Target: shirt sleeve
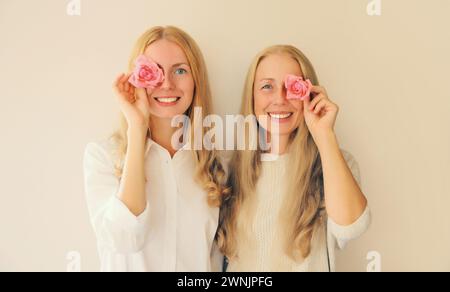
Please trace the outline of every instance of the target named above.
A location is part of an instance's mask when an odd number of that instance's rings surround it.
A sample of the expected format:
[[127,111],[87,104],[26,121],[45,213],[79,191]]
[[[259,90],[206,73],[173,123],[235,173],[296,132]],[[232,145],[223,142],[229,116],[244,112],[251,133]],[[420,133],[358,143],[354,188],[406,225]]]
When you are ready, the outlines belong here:
[[106,150],[101,144],[94,143],[90,143],[86,146],[83,163],[84,171],[85,193],[91,221],[99,245],[111,252],[125,254],[133,254],[142,250],[144,246],[148,228],[149,207],[147,202],[146,210],[137,218],[117,196],[119,185],[119,179],[115,176],[113,160]]
[[[348,242],[359,237],[369,228],[371,221],[371,215],[370,210],[367,205],[364,211],[356,221],[351,224],[346,226],[340,225],[335,222],[329,217],[328,220],[328,229],[330,233],[334,236],[340,249],[344,248]],[[341,151],[357,183],[361,188],[361,181],[359,167],[357,162],[352,155],[344,150]]]

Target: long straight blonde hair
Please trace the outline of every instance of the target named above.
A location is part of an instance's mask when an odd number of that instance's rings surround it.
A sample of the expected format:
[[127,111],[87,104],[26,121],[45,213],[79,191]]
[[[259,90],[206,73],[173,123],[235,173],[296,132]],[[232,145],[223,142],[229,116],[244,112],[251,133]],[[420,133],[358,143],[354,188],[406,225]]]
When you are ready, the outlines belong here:
[[[147,47],[158,40],[164,39],[172,42],[178,45],[183,51],[186,56],[191,69],[195,86],[193,101],[191,105],[185,114],[189,117],[190,121],[194,121],[194,125],[201,127],[201,131],[195,129],[191,127],[191,137],[196,133],[201,133],[201,142],[208,128],[202,127],[202,123],[194,120],[194,108],[201,108],[203,118],[211,113],[212,109],[212,103],[211,92],[205,62],[202,54],[197,44],[187,33],[176,27],[171,26],[163,27],[158,26],[147,30],[137,41],[130,57],[128,67],[129,71],[133,70],[135,61],[138,56],[144,53]],[[209,205],[216,207],[220,206],[222,195],[227,191],[225,186],[226,182],[226,175],[223,167],[215,151],[200,150],[192,151],[197,163],[195,178],[198,183],[204,188],[208,195],[207,200]],[[111,137],[117,145],[115,153],[117,158],[115,163],[116,175],[119,179],[122,175],[124,160],[128,144],[127,133],[128,125],[124,115],[120,112],[120,127],[113,133]]]
[[[318,149],[303,119],[298,128],[290,135],[289,146],[288,182],[287,191],[287,199],[283,202],[280,220],[286,228],[284,232],[283,245],[287,254],[296,261],[301,261],[311,253],[311,242],[312,236],[317,227],[323,222],[324,207],[323,190],[323,179],[322,168]],[[222,252],[230,259],[238,256],[238,244],[243,238],[237,238],[240,229],[243,224],[251,225],[253,218],[256,186],[261,173],[261,159],[262,149],[253,150],[236,151],[231,162],[231,172],[229,184],[232,188],[231,192],[225,197],[221,211],[220,227],[217,236],[218,244]],[[244,88],[241,109],[241,114],[245,116],[254,115],[254,84],[256,71],[262,60],[271,54],[286,54],[298,62],[305,79],[310,79],[313,85],[318,85],[318,80],[312,64],[300,50],[292,46],[286,45],[278,45],[267,48],[257,55],[252,63],[248,72]],[[246,141],[250,140],[246,131]]]

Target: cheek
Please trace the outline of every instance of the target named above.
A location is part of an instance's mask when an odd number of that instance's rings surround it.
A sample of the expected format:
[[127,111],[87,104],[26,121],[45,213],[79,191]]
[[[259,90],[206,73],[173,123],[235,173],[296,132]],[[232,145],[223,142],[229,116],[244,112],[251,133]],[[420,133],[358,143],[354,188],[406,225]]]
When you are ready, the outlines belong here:
[[260,95],[256,93],[254,93],[254,112],[257,116],[260,115],[264,115],[265,113],[265,108],[269,105],[267,101],[266,101],[267,99]]
[[156,91],[154,89],[150,89],[146,88],[145,90],[148,96],[151,97],[152,96],[154,91]]
[[293,100],[291,101],[290,102],[291,106],[292,106],[294,110],[295,108],[295,114],[300,115],[304,114],[303,113],[303,103],[305,102],[298,100]]
[[190,77],[180,78],[177,82],[177,86],[178,90],[182,91],[183,97],[179,105],[179,110],[183,111],[183,112],[187,111],[193,102],[194,98],[195,85],[193,79],[189,76]]
[[178,89],[182,90],[186,97],[192,97],[193,95],[195,86],[194,81],[192,78],[193,77],[186,77],[182,78],[179,78],[176,83]]
[[295,127],[298,127],[301,123],[304,115],[303,112],[303,101],[299,101],[298,103],[294,105],[295,111],[296,109],[295,116]]

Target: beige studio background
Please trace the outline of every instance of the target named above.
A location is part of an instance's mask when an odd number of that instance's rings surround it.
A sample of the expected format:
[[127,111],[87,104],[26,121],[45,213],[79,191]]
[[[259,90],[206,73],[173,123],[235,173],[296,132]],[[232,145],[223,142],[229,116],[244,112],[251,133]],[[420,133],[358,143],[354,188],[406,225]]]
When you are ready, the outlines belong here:
[[298,46],[309,56],[330,96],[341,108],[336,129],[342,147],[354,154],[360,165],[363,189],[369,200],[373,214],[372,228],[359,240],[353,242],[338,257],[338,271],[366,271],[368,252],[375,251],[380,255],[382,271],[450,271],[450,222],[449,218],[450,192],[450,90],[448,81],[450,62],[450,0],[382,0],[381,16],[369,16],[366,10],[369,0],[175,0],[159,1],[129,0],[125,1],[81,0],[81,16],[68,16],[65,9],[70,0],[46,0],[36,1],[0,0],[0,133],[1,137],[0,267],[0,271],[65,271],[71,262],[70,251],[80,256],[82,271],[96,271],[99,267],[94,237],[88,218],[83,189],[82,162],[84,147],[88,142],[98,140],[112,131],[117,121],[118,108],[111,90],[113,78],[125,68],[134,40],[146,29],[155,25],[176,25],[186,30],[197,40],[205,55],[215,96],[216,111],[221,114],[238,112],[244,76],[251,59],[261,49],[271,44],[288,43]]

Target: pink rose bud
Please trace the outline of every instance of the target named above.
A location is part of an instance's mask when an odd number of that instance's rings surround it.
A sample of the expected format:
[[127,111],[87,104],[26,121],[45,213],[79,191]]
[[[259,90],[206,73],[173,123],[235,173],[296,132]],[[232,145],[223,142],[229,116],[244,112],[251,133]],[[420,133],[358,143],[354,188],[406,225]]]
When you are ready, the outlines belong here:
[[162,70],[158,66],[155,62],[147,59],[144,55],[140,55],[135,62],[135,68],[132,74],[129,79],[130,83],[137,88],[143,88],[154,89],[164,81],[164,74]]
[[287,90],[287,99],[296,99],[305,100],[310,94],[313,86],[310,80],[308,79],[304,82],[303,77],[292,75],[287,75],[285,81],[285,86]]

